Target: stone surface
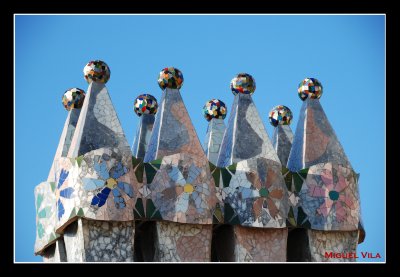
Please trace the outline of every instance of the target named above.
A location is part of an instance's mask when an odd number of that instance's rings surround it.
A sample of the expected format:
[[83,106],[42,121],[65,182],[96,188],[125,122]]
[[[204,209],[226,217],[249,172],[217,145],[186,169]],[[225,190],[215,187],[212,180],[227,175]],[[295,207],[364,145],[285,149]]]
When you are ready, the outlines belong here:
[[274,131],[272,139],[272,143],[282,165],[282,166],[287,167],[287,163],[290,153],[292,145],[293,139],[293,133],[289,125],[277,125],[274,129]]
[[217,164],[218,157],[221,146],[222,141],[226,127],[224,123],[223,119],[217,118],[213,118],[209,121],[208,125],[205,142],[204,143],[204,150],[207,157],[209,161],[215,165]]
[[286,262],[286,244],[288,231],[287,228],[279,229],[273,229],[251,228],[240,226],[234,226],[235,240],[235,262]]
[[41,255],[43,256],[43,261],[48,263],[51,262],[57,263],[62,262],[67,262],[66,250],[65,248],[64,241],[62,237],[60,237],[56,242],[52,244],[43,251]]
[[133,144],[132,149],[132,153],[134,157],[143,159],[147,151],[151,136],[155,119],[155,116],[152,114],[144,114],[140,117],[139,121],[139,125],[137,129],[135,138]]
[[101,83],[91,82],[87,91],[87,93],[76,128],[75,134],[72,140],[70,148],[67,156],[71,158],[75,158],[91,151],[94,150],[105,147],[113,147],[130,153],[130,147],[127,141],[119,120],[106,87]]
[[211,262],[211,249],[212,225],[187,224],[183,224],[171,222],[157,222],[157,232],[158,242],[157,240],[158,249],[156,253],[156,261],[165,262]]
[[120,222],[98,221],[82,219],[79,219],[68,226],[65,231],[64,235],[68,258],[68,262],[133,262],[134,240],[134,222]]
[[288,199],[287,191],[281,171],[281,164],[271,142],[253,101],[251,95],[238,93],[235,97],[227,128],[225,132],[218,160],[219,172],[212,174],[221,180],[217,185],[223,182],[222,197],[224,204],[224,213],[225,223],[240,224],[244,226],[276,228],[285,228],[288,209]]
[[[339,231],[331,231],[327,232],[314,230],[308,230],[309,237],[309,241],[311,253],[311,262],[355,262],[356,260],[355,256],[357,251],[356,251],[358,240],[358,231],[341,232]],[[330,253],[337,254],[342,256],[340,257],[333,256],[333,258],[325,255]]]

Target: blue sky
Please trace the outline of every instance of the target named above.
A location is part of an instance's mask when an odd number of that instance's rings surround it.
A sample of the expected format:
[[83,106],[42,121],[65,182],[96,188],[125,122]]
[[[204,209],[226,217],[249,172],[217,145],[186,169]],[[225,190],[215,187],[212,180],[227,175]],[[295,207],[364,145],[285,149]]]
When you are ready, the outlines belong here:
[[83,77],[82,69],[89,60],[101,59],[111,67],[111,77],[107,87],[128,141],[132,144],[138,120],[133,111],[133,101],[140,93],[150,93],[160,100],[162,92],[157,83],[158,72],[164,67],[173,66],[183,71],[184,81],[181,93],[200,140],[204,141],[207,124],[201,113],[204,102],[218,97],[228,105],[228,115],[234,98],[228,86],[236,73],[247,72],[255,78],[257,85],[253,98],[270,136],[274,130],[268,122],[268,112],[275,105],[282,104],[290,107],[294,115],[292,126],[294,132],[302,102],[297,95],[297,85],[305,77],[315,77],[321,81],[324,88],[321,103],[355,170],[360,173],[360,189],[363,220],[367,234],[366,239],[358,248],[358,257],[364,251],[381,254],[381,259],[357,259],[366,262],[384,261],[385,255],[385,21],[384,15],[303,15],[203,16],[149,15],[101,16],[87,15],[83,16],[15,15],[15,22],[15,262],[42,262],[41,256],[34,256],[35,220],[34,187],[47,178],[67,114],[60,101],[65,89],[76,87],[86,90],[88,86]]

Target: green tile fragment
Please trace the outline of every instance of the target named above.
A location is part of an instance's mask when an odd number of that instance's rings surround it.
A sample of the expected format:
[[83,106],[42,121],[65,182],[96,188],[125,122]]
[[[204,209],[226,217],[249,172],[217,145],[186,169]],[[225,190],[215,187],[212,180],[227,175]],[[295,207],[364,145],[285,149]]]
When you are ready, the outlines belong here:
[[297,224],[300,225],[298,226],[303,225],[304,222],[307,218],[307,216],[303,210],[302,207],[299,207],[298,209]]
[[50,182],[50,186],[53,193],[55,190],[55,182]]
[[304,179],[308,178],[307,177],[307,173],[308,175],[309,168],[304,168],[306,169],[303,169],[299,171],[298,172],[299,175]]
[[54,233],[53,231],[50,235],[49,242],[50,242],[56,239],[57,238],[55,234]]
[[152,200],[151,199],[147,199],[146,206],[146,218],[150,219],[153,218],[154,214],[156,210],[156,208]]
[[220,168],[216,168],[213,172],[212,170],[212,174],[215,184],[216,187],[219,187],[220,175]]
[[38,194],[36,200],[36,211],[38,211],[44,198],[43,194]]
[[237,163],[235,163],[231,165],[226,168],[231,172],[233,173],[231,174],[235,174],[236,170]]
[[290,224],[290,225],[295,227],[296,226],[296,222],[294,216],[293,208],[291,207],[290,207],[288,215],[288,218],[287,219]]
[[212,163],[209,161],[209,165],[210,169],[211,172],[216,169],[216,166]]
[[296,192],[300,192],[303,182],[304,182],[302,178],[300,178],[300,176],[296,173],[294,173],[293,176],[294,181],[295,189]]
[[81,207],[78,211],[77,215],[81,217],[85,216],[84,215],[84,212],[82,208]]
[[80,167],[83,159],[83,155],[79,156],[76,158],[76,161],[78,165],[78,167]]
[[136,169],[134,170],[136,178],[139,183],[143,183],[143,177],[144,169],[144,165],[145,164],[141,163],[136,167]]
[[162,158],[160,159],[155,160],[149,163],[153,164],[152,165],[158,169],[160,169],[162,161]]
[[157,172],[153,167],[151,164],[147,163],[145,163],[144,166],[145,171],[147,180],[147,184],[151,184]]
[[226,168],[221,168],[221,172],[223,181],[223,187],[229,187],[229,184],[232,176]]
[[291,191],[292,191],[292,178],[293,176],[292,171],[291,173],[290,171],[285,174],[287,175],[284,175],[284,180],[288,190]]
[[135,215],[134,214],[135,218],[143,218],[145,216],[143,202],[142,198],[138,198],[136,202],[134,211]]
[[69,218],[70,219],[76,216],[76,211],[75,207],[74,207],[71,212]]

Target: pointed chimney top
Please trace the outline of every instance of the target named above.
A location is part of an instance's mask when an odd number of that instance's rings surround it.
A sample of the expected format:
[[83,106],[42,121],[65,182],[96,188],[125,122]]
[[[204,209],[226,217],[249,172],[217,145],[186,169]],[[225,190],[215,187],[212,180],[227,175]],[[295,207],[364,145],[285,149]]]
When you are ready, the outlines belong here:
[[184,80],[182,72],[178,69],[173,67],[168,67],[161,70],[161,71],[159,75],[158,82],[159,85],[162,90],[164,90],[167,88],[175,89],[179,89],[182,87]]
[[63,94],[62,99],[62,103],[64,107],[67,111],[69,111],[73,109],[81,109],[84,101],[85,95],[85,91],[79,88],[70,88]]
[[301,100],[303,101],[307,99],[309,97],[312,99],[318,99],[322,96],[323,90],[322,84],[315,78],[306,78],[299,84],[298,89],[298,94]]
[[203,114],[207,121],[212,121],[210,120],[214,118],[219,119],[225,119],[227,113],[227,109],[225,103],[222,101],[218,99],[212,99],[208,101],[204,104],[203,110]]
[[269,113],[269,121],[272,126],[276,127],[279,125],[290,125],[293,118],[293,114],[289,108],[283,105],[278,105],[273,108]]
[[107,64],[103,61],[99,60],[95,60],[93,61],[89,61],[83,70],[85,80],[90,84],[92,82],[107,83],[110,78],[110,69]]
[[134,104],[134,111],[139,117],[143,115],[144,114],[150,114],[155,115],[157,112],[158,106],[157,99],[153,96],[149,94],[141,94],[135,99]]
[[232,80],[230,84],[232,93],[235,95],[239,93],[246,94],[253,94],[256,88],[256,84],[255,80],[250,74],[244,73],[238,73]]

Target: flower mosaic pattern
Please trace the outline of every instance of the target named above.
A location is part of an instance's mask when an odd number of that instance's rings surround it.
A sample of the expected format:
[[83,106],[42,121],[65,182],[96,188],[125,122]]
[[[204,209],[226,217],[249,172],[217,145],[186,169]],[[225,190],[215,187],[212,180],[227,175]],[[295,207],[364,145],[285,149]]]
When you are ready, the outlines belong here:
[[232,173],[232,169],[221,173],[225,175],[224,185],[222,196],[225,203],[225,210],[224,215],[226,223],[230,223],[239,224],[243,226],[281,228],[286,227],[286,220],[288,209],[288,203],[286,187],[284,185],[284,181],[280,172],[280,165],[272,161],[259,159],[258,161],[250,160],[245,160],[237,163],[236,168]]
[[65,211],[63,200],[64,198],[69,199],[74,196],[73,195],[74,190],[72,187],[68,187],[68,183],[67,178],[69,174],[70,173],[66,170],[62,169],[59,176],[58,181],[56,192],[57,213],[58,219],[60,219],[63,215]]
[[56,172],[60,177],[58,182],[68,183],[69,187],[74,190],[72,197],[68,198],[62,198],[64,211],[57,220],[56,231],[61,234],[63,230],[75,217],[82,217],[97,220],[126,221],[133,220],[133,214],[134,198],[137,194],[135,189],[137,181],[131,176],[132,160],[132,155],[129,149],[109,148],[99,148],[76,158],[61,158],[56,161]]
[[147,186],[151,194],[151,198],[155,206],[159,211],[163,219],[183,223],[212,224],[213,209],[216,203],[215,188],[208,166],[208,161],[201,159],[201,160],[186,154],[175,154],[163,158],[159,169],[152,180],[147,180]]
[[117,179],[124,175],[129,171],[127,167],[123,166],[121,162],[117,162],[112,168],[108,169],[104,158],[108,156],[103,155],[102,157],[98,156],[95,156],[94,161],[94,168],[98,175],[99,175],[99,179],[87,178],[81,178],[84,185],[84,189],[91,191],[95,190],[96,192],[91,201],[92,206],[102,207],[104,205],[111,194],[112,193],[114,201],[115,207],[119,209],[127,207],[125,201],[123,198],[121,193],[125,193],[127,195],[131,198],[133,198],[134,194],[133,190],[130,185]]
[[353,170],[337,164],[328,163],[324,163],[310,167],[307,177],[300,192],[300,197],[304,211],[308,216],[311,223],[311,228],[318,230],[357,230],[359,221],[359,209],[358,192],[356,176]]

